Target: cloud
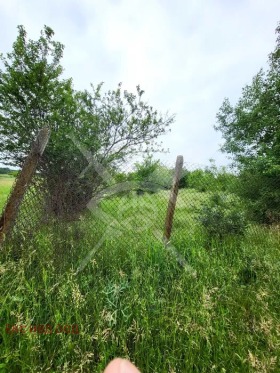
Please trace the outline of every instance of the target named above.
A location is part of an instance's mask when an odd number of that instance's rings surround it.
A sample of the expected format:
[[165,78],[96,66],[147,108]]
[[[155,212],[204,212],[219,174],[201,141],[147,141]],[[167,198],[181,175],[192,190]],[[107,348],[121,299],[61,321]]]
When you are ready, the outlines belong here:
[[209,158],[216,158],[219,164],[227,162],[225,156],[218,152],[221,136],[214,131],[215,116],[225,96],[234,102],[240,97],[242,87],[249,82],[261,67],[266,66],[267,56],[274,49],[275,41],[274,30],[277,26],[280,3],[275,0],[245,0],[231,1],[213,0],[209,1],[157,0],[112,0],[94,1],[90,0],[30,1],[11,0],[0,4],[1,52],[9,51],[16,36],[16,25],[24,24],[31,38],[36,38],[45,23],[55,30],[57,40],[65,44],[65,52],[63,62],[65,69],[65,76],[72,77],[76,88],[81,89],[89,88],[90,82],[97,84],[104,80],[106,89],[115,88],[118,82],[123,82],[123,87],[132,91],[138,83],[146,91],[145,95],[150,104],[164,112],[176,113],[176,122],[173,126],[171,134],[163,138],[164,144],[171,152],[161,158],[171,163],[175,161],[177,154],[183,154],[190,163],[206,163]]

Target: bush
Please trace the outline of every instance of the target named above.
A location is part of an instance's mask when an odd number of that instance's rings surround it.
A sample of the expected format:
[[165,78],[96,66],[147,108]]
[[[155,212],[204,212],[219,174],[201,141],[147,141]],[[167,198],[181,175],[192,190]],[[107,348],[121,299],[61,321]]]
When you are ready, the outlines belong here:
[[279,224],[280,220],[280,167],[274,169],[264,164],[262,169],[260,164],[246,168],[240,172],[239,181],[236,187],[236,192],[240,198],[244,201],[249,219],[260,224]]
[[186,188],[190,187],[189,186],[189,179],[190,171],[189,171],[185,168],[183,166],[181,177],[179,181],[179,189]]
[[194,189],[198,190],[200,192],[205,192],[212,189],[212,185],[215,181],[214,177],[211,173],[211,172],[200,169],[195,169],[197,170],[191,171],[189,172],[188,177],[188,187]]
[[161,190],[170,189],[172,184],[173,174],[172,170],[162,164],[161,164],[159,160],[154,160],[151,155],[143,159],[141,163],[135,163],[134,167],[135,171],[128,174],[127,176],[127,180],[132,181],[136,183],[136,190],[138,195],[140,195],[141,191],[153,194]]
[[12,170],[14,171],[10,171],[8,174],[9,176],[16,177],[18,176],[19,172],[18,170]]
[[199,212],[198,220],[202,225],[205,231],[207,240],[209,243],[213,239],[223,240],[227,237],[235,235],[243,236],[244,235],[247,225],[245,214],[241,202],[236,196],[226,194],[214,193],[202,207]]
[[237,176],[231,171],[225,167],[220,167],[216,166],[214,161],[210,159],[210,166],[205,167],[205,169],[200,168],[190,171],[184,170],[183,177],[180,181],[179,187],[184,188],[190,188],[198,190],[200,192],[205,192],[209,191],[214,192],[226,192],[230,193],[234,192],[235,185],[237,180]]

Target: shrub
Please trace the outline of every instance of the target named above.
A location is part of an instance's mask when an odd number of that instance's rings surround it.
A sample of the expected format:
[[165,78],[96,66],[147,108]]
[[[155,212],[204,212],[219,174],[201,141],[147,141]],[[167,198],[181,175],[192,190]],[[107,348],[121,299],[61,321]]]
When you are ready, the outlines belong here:
[[241,171],[239,178],[239,182],[236,186],[236,193],[245,202],[247,213],[249,219],[261,224],[279,224],[280,220],[280,168],[270,166],[265,163],[258,162],[259,164],[247,168]]
[[241,203],[237,196],[219,193],[214,193],[201,208],[197,219],[202,225],[205,232],[208,243],[213,239],[223,240],[224,238],[235,235],[243,236],[247,226],[245,214]]
[[188,187],[191,188],[198,190],[200,192],[205,192],[212,189],[212,185],[214,181],[214,177],[211,173],[211,172],[200,169],[197,169],[188,173]]
[[8,175],[13,177],[17,177],[19,172],[18,170],[13,170],[9,172]]
[[188,188],[189,186],[189,176],[191,171],[189,171],[185,168],[183,166],[181,177],[179,181],[179,187],[180,189],[184,188]]

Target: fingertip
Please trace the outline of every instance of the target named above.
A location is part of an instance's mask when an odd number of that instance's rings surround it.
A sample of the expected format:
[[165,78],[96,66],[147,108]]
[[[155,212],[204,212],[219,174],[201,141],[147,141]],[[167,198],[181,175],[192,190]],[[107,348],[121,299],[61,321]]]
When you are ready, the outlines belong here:
[[127,360],[119,358],[117,358],[112,361],[109,364],[106,368],[104,372],[105,373],[140,373],[138,369],[132,364]]
[[105,370],[104,373],[118,373],[120,372],[120,368],[122,360],[123,359],[117,358],[113,360],[108,364],[108,365]]

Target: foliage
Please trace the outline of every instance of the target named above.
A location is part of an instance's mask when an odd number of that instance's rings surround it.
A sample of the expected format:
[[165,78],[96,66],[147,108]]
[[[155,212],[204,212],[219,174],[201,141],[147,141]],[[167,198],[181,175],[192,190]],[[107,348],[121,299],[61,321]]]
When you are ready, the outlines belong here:
[[246,203],[248,217],[253,221],[270,225],[275,223],[279,223],[280,219],[280,174],[277,170],[273,171],[271,168],[269,173],[268,170],[270,169],[265,167],[265,162],[261,161],[262,162],[253,162],[250,166],[248,166],[241,171],[239,177],[239,182],[236,184],[235,191]]
[[1,151],[0,159],[9,164],[20,166],[31,145],[31,141],[38,130],[45,125],[49,125],[56,131],[62,126],[69,126],[72,121],[68,103],[72,98],[71,80],[61,80],[62,70],[60,63],[63,52],[63,45],[52,40],[54,32],[46,25],[38,41],[28,40],[26,32],[23,26],[19,26],[17,39],[13,45],[13,50],[5,57],[1,54],[1,60],[3,67],[0,71],[0,147]]
[[[0,55],[4,67],[0,72],[0,159],[7,164],[21,165],[39,128],[45,125],[51,126],[52,131],[51,138],[44,155],[42,174],[46,175],[48,189],[53,197],[52,211],[59,215],[79,213],[84,210],[94,192],[104,183],[97,166],[93,166],[92,161],[101,163],[108,169],[122,162],[130,155],[139,152],[163,150],[157,140],[159,136],[165,134],[169,125],[173,122],[173,116],[163,116],[143,100],[144,91],[138,85],[135,94],[122,89],[121,84],[114,90],[102,93],[102,84],[91,86],[91,91],[74,91],[71,79],[63,79],[61,62],[64,46],[60,43],[53,40],[54,31],[46,25],[38,41],[28,40],[24,26],[19,26],[19,33],[12,50],[6,57]],[[71,211],[66,210],[71,204]]]
[[[134,171],[129,173],[121,172],[116,172],[114,178],[116,183],[121,183],[126,181],[135,182],[135,188],[139,188],[139,190],[146,191],[155,192],[162,189],[170,189],[173,181],[174,169],[168,167],[156,160],[150,155],[149,155],[140,162],[136,162],[134,166]],[[196,169],[191,171],[183,167],[181,177],[179,183],[179,188],[182,189],[187,188],[194,189],[200,192],[215,192],[219,191],[224,192],[232,192],[236,190],[235,186],[238,181],[237,176],[226,169],[226,167],[218,167],[212,159],[210,165],[202,169]]]
[[139,195],[146,192],[150,193],[154,193],[160,190],[165,189],[170,189],[172,183],[173,175],[172,170],[162,164],[161,164],[159,160],[155,160],[152,155],[148,155],[139,162],[134,163],[134,171],[127,173],[116,173],[115,180],[117,182],[122,182],[126,181],[130,182],[131,188],[132,190],[136,190]]
[[189,184],[188,183],[189,172],[184,166],[182,169],[181,179],[180,177],[179,185],[179,189],[186,188],[187,188]]
[[141,188],[145,189],[145,183],[149,183],[149,181],[152,181],[153,176],[157,169],[158,169],[160,162],[159,160],[154,160],[152,156],[150,155],[149,155],[140,162],[135,163],[134,167],[135,169],[134,173],[130,173],[129,179],[137,181],[139,184],[139,188]]
[[[256,220],[263,223],[268,222],[267,216],[273,214],[271,221],[279,220],[280,203],[279,192],[280,162],[280,127],[279,123],[280,87],[280,24],[276,31],[278,35],[275,51],[269,55],[269,67],[267,71],[261,70],[253,79],[251,85],[248,85],[243,89],[241,97],[235,106],[231,105],[228,99],[225,99],[217,115],[217,124],[215,128],[221,131],[225,141],[222,150],[232,155],[235,162],[241,171],[244,191],[239,194],[247,199],[249,212]],[[246,177],[252,177],[254,181],[256,193],[252,193],[250,183],[246,182]],[[272,212],[269,200],[274,207]]]
[[236,197],[232,195],[218,193],[214,193],[202,207],[199,213],[198,220],[202,225],[206,233],[208,243],[213,239],[221,240],[229,236],[240,236],[244,235],[247,226],[245,213],[242,208],[242,205]]
[[18,176],[19,172],[18,170],[11,170],[8,174],[9,176],[16,177]]
[[12,170],[9,168],[5,167],[1,167],[0,170],[0,174],[2,175],[9,174]]
[[231,192],[235,189],[235,185],[237,181],[237,176],[227,170],[226,167],[220,167],[216,166],[214,160],[210,160],[210,166],[208,166],[203,169],[199,168],[192,170],[183,169],[182,176],[179,186],[181,188],[190,188],[195,189],[201,192],[205,192],[214,191]]
[[209,179],[209,190],[214,192],[217,191],[223,192],[227,192],[231,193],[235,191],[236,187],[236,185],[238,182],[238,177],[233,171],[228,168],[224,166],[218,167],[213,159],[210,159],[210,166],[205,167],[205,171],[209,174],[209,172],[212,176],[211,182]]
[[197,169],[188,173],[188,187],[196,189],[201,192],[205,192],[211,190],[210,188],[214,181],[214,177],[213,176],[209,171],[201,169]]

